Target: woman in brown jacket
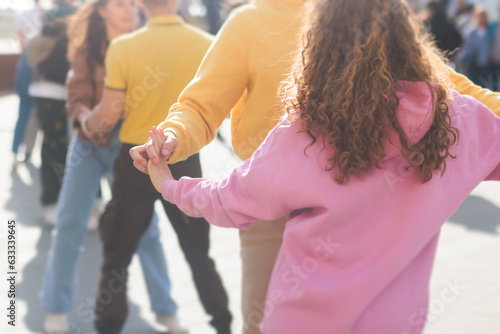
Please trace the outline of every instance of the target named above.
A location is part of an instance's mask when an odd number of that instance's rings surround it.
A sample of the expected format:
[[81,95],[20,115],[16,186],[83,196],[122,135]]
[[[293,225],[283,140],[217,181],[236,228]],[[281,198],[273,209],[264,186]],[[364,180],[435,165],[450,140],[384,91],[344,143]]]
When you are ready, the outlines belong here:
[[[76,14],[69,28],[69,46],[68,57],[72,63],[67,83],[68,93],[67,109],[77,136],[73,140],[65,167],[66,171],[58,204],[57,219],[42,289],[42,306],[48,314],[44,325],[46,333],[57,334],[66,332],[66,316],[74,300],[76,287],[76,265],[86,233],[89,216],[99,188],[101,177],[112,174],[114,160],[120,144],[118,138],[118,125],[106,140],[92,141],[85,136],[80,124],[81,119],[90,113],[93,107],[100,102],[105,74],[104,57],[110,40],[132,30],[138,23],[137,8],[133,0],[93,0],[83,6]],[[158,220],[155,215],[149,229],[142,238],[137,249],[151,301],[151,306],[157,317],[157,321],[168,328],[171,334],[188,333],[178,323],[176,315],[177,306],[170,296],[170,283],[158,225]],[[113,297],[111,291],[101,291],[102,294],[109,294],[108,299]],[[89,309],[94,305],[88,305]]]

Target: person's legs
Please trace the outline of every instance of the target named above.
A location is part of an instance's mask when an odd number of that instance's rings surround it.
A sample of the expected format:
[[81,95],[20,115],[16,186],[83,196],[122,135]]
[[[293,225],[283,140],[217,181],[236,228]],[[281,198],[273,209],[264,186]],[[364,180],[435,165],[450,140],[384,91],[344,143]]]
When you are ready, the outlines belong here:
[[160,238],[159,221],[157,215],[153,213],[153,217],[149,227],[141,238],[137,249],[137,253],[139,257],[143,272],[146,285],[150,299],[151,307],[154,313],[159,316],[167,316],[175,313],[178,308],[176,303],[171,297],[171,286],[166,259]]
[[19,113],[15,128],[12,149],[13,154],[17,154],[19,149],[20,144],[24,141],[28,124],[33,107],[33,103],[31,98],[28,93],[28,89],[33,75],[33,71],[28,65],[26,53],[24,53],[21,58],[16,78],[16,90],[20,99],[19,108]]
[[[209,233],[210,227],[207,221],[201,218],[192,218],[185,215],[174,205],[162,200],[163,205],[170,221],[177,235],[181,247],[192,272],[193,279],[201,302],[206,312],[212,316],[211,325],[221,334],[230,333],[230,326],[232,317],[228,309],[228,298],[220,277],[215,267],[215,262],[209,257]],[[183,176],[197,177],[201,177],[201,169],[198,155],[194,155],[187,160],[170,166],[174,178],[178,179]]]
[[492,90],[498,92],[500,87],[499,83],[500,67],[500,63],[492,63],[491,66],[492,85]]
[[65,166],[65,175],[58,204],[57,219],[51,245],[48,262],[42,289],[42,303],[44,310],[50,313],[67,313],[70,309],[75,296],[77,278],[76,273],[76,268],[86,233],[89,215],[100,183],[100,179],[105,171],[105,166],[99,159],[97,151],[103,150],[75,137]]
[[264,311],[267,288],[282,241],[283,234],[287,217],[285,217],[271,222],[265,221],[253,223],[248,230],[240,231],[240,235],[242,267],[242,310],[244,325],[243,334],[261,334],[260,327]]
[[40,129],[36,112],[32,112],[29,119],[27,131],[24,140],[25,150],[25,154],[24,159],[26,162],[30,160],[33,149],[36,142],[37,137],[39,130]]
[[148,176],[139,171],[133,166],[129,151],[132,145],[122,144],[115,161],[114,172],[114,178],[112,188],[112,199],[107,205],[105,211],[101,217],[99,230],[103,246],[104,257],[95,309],[96,318],[95,323],[96,330],[101,334],[119,334],[127,317],[128,310],[126,293],[127,275],[127,269],[133,254],[136,250],[140,239],[150,224],[153,211],[154,201],[158,198],[158,194],[152,186]]
[[[178,307],[174,300],[171,297],[170,279],[168,273],[168,268],[162,244],[160,238],[160,234],[158,216],[153,211],[153,215],[150,225],[140,240],[137,251],[142,268],[146,285],[150,299],[152,311],[158,316],[166,316],[175,313]],[[119,132],[118,126],[111,135],[107,151],[107,161],[108,165],[107,170],[107,178],[112,185],[114,160],[121,145],[118,136]],[[103,155],[102,159],[106,159]]]
[[41,201],[43,205],[48,205],[55,204],[57,201],[64,173],[64,167],[66,159],[68,141],[67,138],[67,115],[65,107],[65,101],[55,100],[50,99],[36,98],[35,103],[37,110],[40,125],[44,133],[42,148],[42,165],[41,169],[42,179],[42,194]]

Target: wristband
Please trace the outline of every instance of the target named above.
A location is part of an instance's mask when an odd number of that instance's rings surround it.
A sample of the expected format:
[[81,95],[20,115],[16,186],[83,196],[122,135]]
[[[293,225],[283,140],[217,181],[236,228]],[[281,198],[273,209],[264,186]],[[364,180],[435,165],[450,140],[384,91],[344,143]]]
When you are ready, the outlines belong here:
[[89,115],[88,115],[84,117],[81,122],[81,127],[84,132],[89,133],[89,130],[87,126],[87,121],[89,117]]

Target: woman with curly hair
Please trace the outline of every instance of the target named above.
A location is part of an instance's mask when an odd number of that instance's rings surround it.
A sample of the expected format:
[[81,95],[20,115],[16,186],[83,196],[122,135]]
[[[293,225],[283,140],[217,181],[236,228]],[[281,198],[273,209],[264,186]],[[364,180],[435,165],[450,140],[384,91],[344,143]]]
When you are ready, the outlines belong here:
[[[433,47],[421,32],[405,0],[318,0],[315,5],[291,83],[285,90],[286,117],[274,128],[254,155],[223,181],[183,178],[178,181],[172,180],[167,163],[148,161],[148,171],[154,185],[165,199],[177,205],[189,216],[202,216],[215,225],[245,229],[258,220],[272,220],[289,214],[281,247],[268,289],[264,310],[263,333],[421,333],[425,324],[429,280],[441,226],[473,189],[484,179],[500,180],[500,119],[473,98],[462,96],[447,87],[434,63]],[[164,142],[165,134],[154,127],[150,134],[156,147]]]

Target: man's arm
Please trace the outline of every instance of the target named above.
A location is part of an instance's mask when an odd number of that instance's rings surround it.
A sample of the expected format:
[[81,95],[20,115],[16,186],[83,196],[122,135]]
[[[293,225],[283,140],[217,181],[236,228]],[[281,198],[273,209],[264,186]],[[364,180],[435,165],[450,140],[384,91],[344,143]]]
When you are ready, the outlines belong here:
[[111,131],[121,118],[124,111],[124,105],[126,96],[126,92],[122,90],[116,90],[108,88],[104,88],[104,89],[101,101],[93,110],[91,114],[84,118],[82,122],[82,127],[86,134],[88,136],[98,140],[103,140],[104,142]]
[[451,68],[445,65],[441,59],[436,55],[434,55],[433,63],[438,69],[440,71],[449,77],[454,86],[455,87],[451,87],[460,93],[460,94],[472,96],[473,97],[485,105],[494,113],[498,116],[500,116],[500,93],[494,92],[476,85],[466,77],[458,73]]

